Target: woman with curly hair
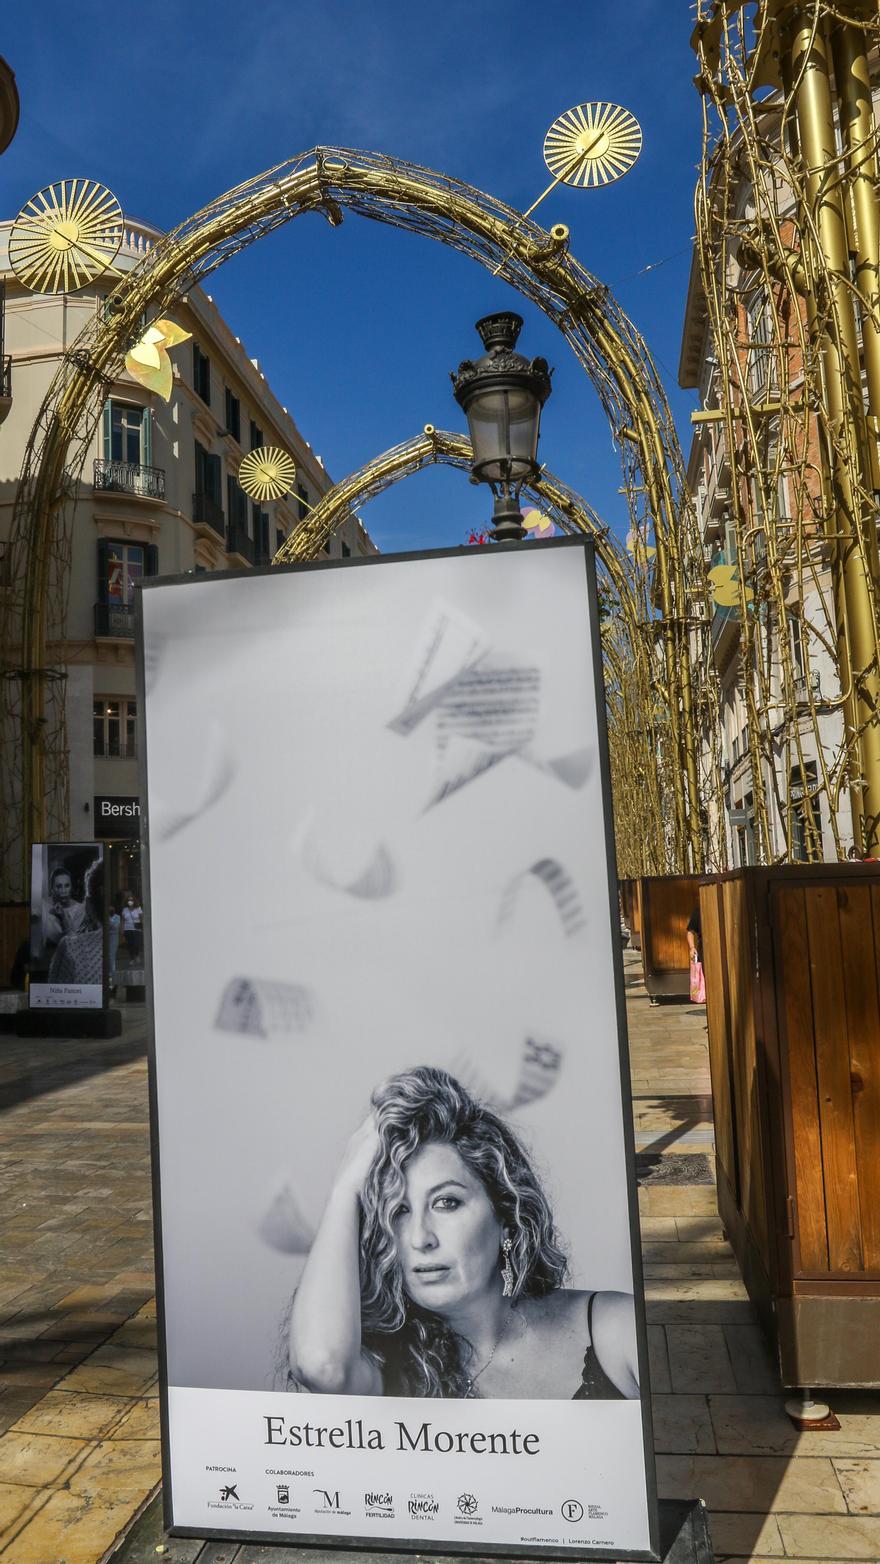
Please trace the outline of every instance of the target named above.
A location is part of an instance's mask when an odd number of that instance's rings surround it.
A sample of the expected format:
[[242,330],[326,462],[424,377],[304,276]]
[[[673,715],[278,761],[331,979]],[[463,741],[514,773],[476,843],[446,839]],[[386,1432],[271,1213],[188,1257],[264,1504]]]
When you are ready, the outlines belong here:
[[495,1112],[475,1100],[453,1076],[439,1069],[420,1067],[394,1076],[374,1092],[371,1116],[349,1142],[291,1308],[289,1335],[289,1384],[318,1393],[468,1398],[563,1399],[638,1397],[639,1389],[633,1298],[628,1293],[578,1291],[564,1287],[567,1267],[545,1196],[521,1142]]

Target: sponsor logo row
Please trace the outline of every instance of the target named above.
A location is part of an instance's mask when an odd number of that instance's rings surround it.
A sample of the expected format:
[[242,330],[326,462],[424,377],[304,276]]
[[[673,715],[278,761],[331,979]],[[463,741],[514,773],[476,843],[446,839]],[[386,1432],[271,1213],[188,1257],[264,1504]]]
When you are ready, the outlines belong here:
[[[312,1488],[310,1492],[295,1490],[286,1481],[274,1484],[274,1496],[265,1495],[263,1501],[274,1515],[285,1513],[296,1515],[305,1510],[314,1514],[351,1516],[350,1500],[337,1489]],[[431,1492],[411,1492],[400,1504],[389,1491],[376,1490],[363,1492],[361,1509],[366,1519],[394,1519],[398,1513],[422,1523],[436,1519],[440,1512],[440,1503]],[[256,1503],[237,1481],[220,1485],[217,1499],[209,1501],[209,1508],[252,1510]],[[457,1497],[453,1518],[456,1524],[483,1525],[480,1500],[473,1493],[463,1492]],[[581,1521],[586,1513],[590,1520],[604,1519],[607,1512],[595,1504],[583,1505],[578,1499],[566,1499],[558,1509],[562,1519],[573,1525]],[[550,1517],[555,1513],[552,1508],[526,1504],[494,1505],[489,1506],[491,1513],[528,1517]]]

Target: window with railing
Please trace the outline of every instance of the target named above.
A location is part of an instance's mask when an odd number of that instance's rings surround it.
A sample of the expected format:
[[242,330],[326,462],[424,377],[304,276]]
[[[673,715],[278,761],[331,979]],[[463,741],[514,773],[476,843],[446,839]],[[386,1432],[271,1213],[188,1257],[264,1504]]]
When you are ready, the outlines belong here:
[[789,639],[794,675],[796,680],[804,678],[805,670],[804,637],[804,629],[799,612],[790,610],[787,614]]
[[193,521],[209,525],[222,536],[225,532],[225,520],[222,497],[222,468],[220,456],[210,452],[196,439],[194,446],[195,491],[193,497]]
[[253,563],[255,555],[255,544],[248,527],[248,501],[236,478],[227,474],[227,552],[240,554],[249,561]]
[[97,547],[97,600],[95,610],[95,634],[128,637],[134,635],[134,600],[137,584],[146,576],[155,575],[158,571],[158,549],[156,545],[100,538]]
[[196,393],[206,404],[210,406],[211,400],[211,386],[210,363],[208,356],[203,353],[198,344],[193,342],[193,386]]
[[96,490],[109,490],[137,495],[142,497],[163,500],[165,495],[165,470],[152,466],[152,416],[149,408],[111,398],[104,405],[102,423],[102,455],[94,461],[94,485]]
[[149,408],[112,399],[104,405],[103,422],[103,456],[105,460],[135,465],[142,464],[149,466],[152,462],[152,421]]
[[772,321],[769,301],[762,285],[750,290],[744,300],[747,343],[746,375],[748,390],[751,396],[760,397],[765,393],[770,382],[772,361]]
[[252,504],[252,526],[256,563],[267,563],[271,560],[270,545],[270,522],[269,513],[261,510],[260,505]]
[[240,401],[227,386],[225,392],[225,425],[227,433],[231,434],[237,442],[241,442],[241,416]]
[[247,497],[235,477],[227,475],[227,512],[229,524],[247,532],[248,520],[248,512]]
[[136,701],[133,697],[95,696],[93,706],[93,752],[96,757],[111,758],[134,758],[137,752],[136,737],[137,716]]

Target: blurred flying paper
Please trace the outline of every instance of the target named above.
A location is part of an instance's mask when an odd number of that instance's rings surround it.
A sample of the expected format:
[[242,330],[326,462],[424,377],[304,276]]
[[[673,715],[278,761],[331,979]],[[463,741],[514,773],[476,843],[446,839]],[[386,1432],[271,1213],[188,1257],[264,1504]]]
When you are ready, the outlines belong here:
[[365,900],[379,899],[392,895],[398,887],[396,868],[389,849],[380,841],[364,865],[348,877],[331,868],[319,843],[315,820],[315,812],[312,808],[295,833],[293,845],[304,867],[320,883],[328,887]]
[[502,755],[522,750],[534,737],[540,708],[541,692],[541,672],[535,667],[500,665],[494,659],[481,662],[480,666],[464,671],[447,690],[437,704],[437,745],[441,752],[452,736],[475,740]]
[[404,736],[409,734],[437,704],[462,673],[476,666],[489,650],[488,638],[478,625],[456,609],[437,599],[422,631],[407,680],[407,692],[399,713],[387,724],[391,730]]
[[546,763],[535,762],[554,775],[568,787],[575,789],[583,787],[588,779],[590,772],[590,752],[586,747],[547,761]]
[[235,764],[219,722],[210,722],[206,741],[201,756],[201,773],[197,785],[188,789],[193,799],[192,807],[184,812],[173,813],[165,809],[154,791],[154,800],[150,813],[150,828],[160,840],[167,840],[208,811],[225,793],[235,773]]
[[558,1043],[529,1036],[517,1046],[511,1046],[503,1058],[498,1050],[494,1058],[460,1054],[453,1062],[453,1073],[473,1096],[503,1112],[510,1112],[542,1099],[555,1085],[561,1072],[564,1051]]
[[439,698],[436,708],[436,747],[437,777],[428,806],[436,804],[508,756],[521,753],[534,737],[540,708],[541,674],[538,668],[497,664],[496,658],[485,658],[479,665],[463,671]]
[[290,1182],[286,1180],[277,1190],[259,1224],[258,1233],[270,1247],[282,1253],[293,1255],[306,1255],[313,1243],[314,1233],[303,1213]]
[[525,886],[532,877],[545,887],[552,899],[566,935],[570,937],[583,929],[586,924],[581,898],[573,881],[561,864],[552,857],[538,860],[511,880],[502,895],[498,913],[498,924],[499,928],[510,922],[514,914],[519,897]]
[[541,1041],[528,1037],[526,1041],[521,1063],[520,1078],[510,1108],[513,1110],[540,1099],[552,1088],[561,1069],[563,1057],[563,1050],[553,1042]]
[[267,1038],[305,1032],[313,1018],[314,1008],[311,993],[303,985],[239,977],[229,982],[223,993],[216,1025],[221,1030]]

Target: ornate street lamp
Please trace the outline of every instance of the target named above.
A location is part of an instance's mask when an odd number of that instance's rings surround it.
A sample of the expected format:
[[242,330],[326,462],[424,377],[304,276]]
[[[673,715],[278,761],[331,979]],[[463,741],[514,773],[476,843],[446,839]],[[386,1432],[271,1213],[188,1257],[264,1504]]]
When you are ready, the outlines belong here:
[[463,361],[451,376],[455,397],[467,417],[474,458],[472,468],[473,481],[489,483],[495,497],[492,538],[496,541],[521,540],[526,534],[519,502],[521,486],[540,472],[537,456],[541,410],[551,391],[551,371],[545,359],[538,357],[530,362],[514,349],[524,320],[517,313],[506,311],[484,317],[475,324],[487,352],[480,359]]

